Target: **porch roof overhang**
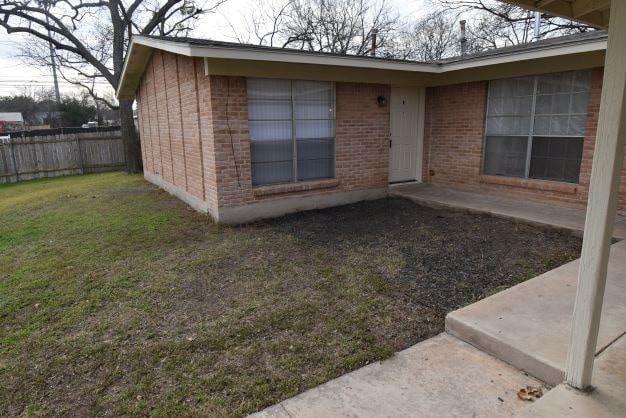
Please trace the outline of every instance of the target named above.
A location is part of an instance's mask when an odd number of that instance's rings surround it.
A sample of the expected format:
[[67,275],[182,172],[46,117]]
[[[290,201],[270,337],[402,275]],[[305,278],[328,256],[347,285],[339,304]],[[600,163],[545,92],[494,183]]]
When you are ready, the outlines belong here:
[[508,3],[528,9],[534,10],[576,21],[598,28],[606,28],[609,24],[610,10],[611,0],[498,0],[504,3]]
[[595,67],[603,65],[606,46],[606,33],[600,31],[558,38],[553,38],[529,44],[496,49],[473,55],[426,63],[373,57],[319,53],[280,48],[272,48],[196,39],[179,39],[138,36],[132,38],[116,94],[119,99],[132,99],[153,51],[160,50],[180,55],[205,59],[205,70],[206,74],[283,78],[317,79],[321,80],[409,85],[414,86],[435,86],[464,82]]

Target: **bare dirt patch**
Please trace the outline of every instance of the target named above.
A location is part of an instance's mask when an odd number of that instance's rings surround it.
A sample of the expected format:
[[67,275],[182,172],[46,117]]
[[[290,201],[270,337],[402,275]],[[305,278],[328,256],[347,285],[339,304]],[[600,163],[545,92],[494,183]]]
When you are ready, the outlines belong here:
[[538,227],[502,218],[460,211],[428,208],[397,197],[322,210],[301,213],[257,224],[295,235],[312,245],[341,252],[348,248],[360,248],[366,253],[377,254],[380,249],[390,250],[403,260],[401,269],[393,272],[381,271],[381,275],[389,283],[403,287],[407,295],[422,305],[447,312],[465,306],[497,291],[511,286],[577,258],[580,251],[581,239],[568,231]]

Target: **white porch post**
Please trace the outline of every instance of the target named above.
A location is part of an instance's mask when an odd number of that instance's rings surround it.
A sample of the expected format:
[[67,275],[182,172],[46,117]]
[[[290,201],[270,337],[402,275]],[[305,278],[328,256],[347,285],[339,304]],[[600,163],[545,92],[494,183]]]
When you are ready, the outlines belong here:
[[606,280],[610,243],[616,211],[618,190],[624,155],[624,142],[626,133],[626,0],[611,0],[608,47],[606,53],[603,84],[596,142],[593,160],[586,219],[577,290],[565,378],[567,384],[582,390],[590,386]]

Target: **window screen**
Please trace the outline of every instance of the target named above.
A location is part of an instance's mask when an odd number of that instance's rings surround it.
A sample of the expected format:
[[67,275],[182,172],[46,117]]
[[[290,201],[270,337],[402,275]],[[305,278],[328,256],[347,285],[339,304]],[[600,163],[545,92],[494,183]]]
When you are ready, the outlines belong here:
[[572,182],[578,182],[580,167],[581,157],[583,149],[583,138],[551,137],[534,137],[532,151],[530,167],[530,177],[538,179],[553,180]]
[[264,79],[247,79],[248,94],[250,142],[251,146],[252,178],[253,185],[257,185],[328,178],[334,177],[334,151],[335,131],[334,86],[331,82],[311,81],[299,81]]
[[483,172],[488,174],[572,182],[578,182],[586,122],[591,80],[591,71],[577,71],[511,79],[491,81],[489,87],[489,103],[487,111],[485,154]]

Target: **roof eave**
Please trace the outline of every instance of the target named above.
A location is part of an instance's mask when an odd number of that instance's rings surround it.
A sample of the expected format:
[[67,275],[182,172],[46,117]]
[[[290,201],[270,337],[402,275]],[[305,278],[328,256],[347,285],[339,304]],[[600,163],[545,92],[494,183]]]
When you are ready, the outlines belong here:
[[280,63],[288,63],[339,66],[355,68],[400,71],[418,74],[439,74],[466,69],[500,65],[518,61],[534,60],[562,55],[592,52],[606,49],[606,38],[596,38],[572,41],[567,43],[551,44],[533,48],[509,51],[502,53],[484,56],[468,57],[458,61],[435,63],[396,62],[356,56],[338,56],[304,53],[296,51],[272,50],[247,47],[227,47],[200,45],[139,36],[132,39],[120,79],[120,83],[116,92],[118,99],[132,99],[154,48],[185,56],[248,61],[270,61]]
[[[116,90],[116,96],[118,100],[133,99],[138,85],[152,53],[153,48],[138,44],[133,36],[131,40],[119,80],[118,86]],[[129,65],[134,67],[129,69]]]
[[[356,56],[344,56],[318,55],[290,50],[270,50],[260,49],[243,46],[234,48],[228,47],[196,45],[141,36],[134,36],[131,41],[120,79],[120,83],[116,92],[117,99],[129,99],[134,97],[134,89],[130,84],[131,80],[138,82],[151,54],[146,49],[157,49],[185,56],[195,57],[229,59],[307,64],[343,66],[347,67],[403,71],[422,73],[436,73],[440,72],[438,65],[434,63],[422,63],[379,60]],[[133,68],[128,68],[131,60],[137,61]]]

